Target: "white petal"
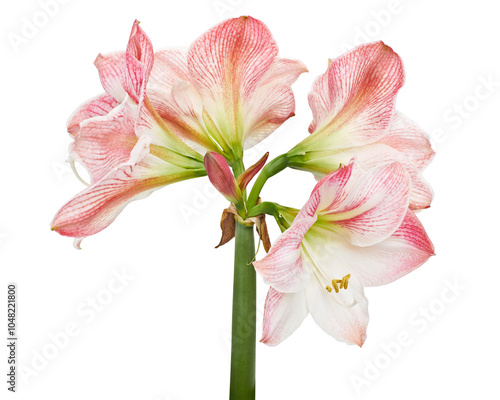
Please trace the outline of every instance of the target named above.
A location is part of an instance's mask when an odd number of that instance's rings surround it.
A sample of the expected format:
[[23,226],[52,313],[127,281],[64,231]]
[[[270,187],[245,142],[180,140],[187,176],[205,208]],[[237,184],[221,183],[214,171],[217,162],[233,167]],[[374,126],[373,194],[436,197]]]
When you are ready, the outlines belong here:
[[304,290],[294,293],[285,293],[279,292],[272,288],[270,288],[266,299],[263,324],[263,332],[261,342],[271,346],[277,345],[290,336],[301,324],[308,314],[308,310]]

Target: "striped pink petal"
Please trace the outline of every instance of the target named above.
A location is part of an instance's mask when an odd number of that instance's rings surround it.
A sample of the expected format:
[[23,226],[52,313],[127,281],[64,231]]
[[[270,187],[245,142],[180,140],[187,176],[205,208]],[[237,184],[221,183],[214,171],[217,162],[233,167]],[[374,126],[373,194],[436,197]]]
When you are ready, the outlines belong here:
[[400,57],[388,46],[381,41],[369,44],[362,45],[332,61],[326,72],[317,79],[309,96],[309,103],[313,113],[313,120],[309,129],[312,133],[316,132],[316,141],[323,144],[323,149],[330,148],[347,148],[374,142],[381,138],[389,124],[394,113],[394,104],[396,95],[404,82],[404,74],[403,67]]
[[176,49],[167,49],[156,52],[154,56],[155,60],[149,81],[147,93],[153,107],[161,117],[176,134],[198,151],[202,153],[206,150],[217,152],[221,149],[209,139],[202,119],[203,109],[202,100],[195,87],[191,84],[187,64],[187,51]]
[[253,264],[255,268],[263,278],[265,282],[279,291],[287,293],[296,292],[302,289],[308,284],[311,274],[310,268],[303,258],[301,248],[302,240],[309,229],[317,219],[315,211],[319,203],[319,199],[316,195],[313,200],[309,201],[297,216],[294,221],[291,227],[282,234],[272,246],[270,250],[262,260],[256,261]]
[[271,287],[268,292],[265,303],[263,322],[263,328],[262,337],[260,341],[267,345],[272,346],[277,345],[290,336],[301,324],[309,312],[304,291],[302,290],[295,293],[285,293],[279,292]]
[[245,122],[245,129],[243,134],[245,142],[245,150],[252,147],[266,138],[287,120],[294,115],[295,107],[295,102],[293,93],[289,85],[283,84],[277,82],[261,87],[259,87],[254,94],[252,102],[246,104],[244,114],[246,115]]
[[[186,81],[178,80],[169,89],[169,91],[157,90],[158,86],[153,84],[153,89],[148,88],[148,97],[157,113],[175,134],[180,137],[194,149],[202,153],[206,150],[216,152],[222,149],[211,139],[221,139],[220,134],[216,131],[212,130],[212,135],[208,134],[203,117],[203,105],[199,94],[192,84]],[[225,144],[223,139],[218,143]],[[227,144],[223,149],[227,150]]]
[[331,156],[338,162],[346,162],[355,156],[361,166],[367,170],[371,168],[392,162],[399,162],[409,174],[411,179],[411,190],[409,207],[413,210],[418,210],[428,208],[433,200],[433,193],[432,189],[423,176],[421,172],[414,163],[407,158],[403,153],[385,144],[375,143],[377,144],[366,145],[336,153]]
[[365,172],[354,157],[352,160],[348,160],[344,165],[340,165],[340,168],[330,173],[318,182],[312,191],[311,200],[315,194],[320,200],[317,209],[320,211],[325,210],[329,208],[333,209],[339,204],[345,201],[347,196],[356,184],[365,174]]
[[80,130],[80,123],[85,120],[91,118],[98,116],[105,116],[120,104],[115,99],[115,98],[106,93],[104,93],[86,101],[76,109],[70,117],[67,123],[67,130],[74,139]]
[[158,51],[154,54],[154,62],[150,77],[148,90],[151,88],[165,93],[169,93],[175,83],[179,81],[189,81],[189,73],[187,65],[187,50],[175,49],[166,49]]
[[420,170],[424,169],[431,161],[435,153],[432,148],[428,135],[414,122],[399,112],[396,112],[386,133],[378,142],[391,147],[402,153]]
[[250,17],[242,17],[226,21],[209,30],[193,43],[188,54],[188,65],[190,80],[200,94],[205,108],[229,147],[237,153],[241,152],[245,139],[249,138],[248,147],[263,139],[293,114],[294,107],[293,98],[289,86],[305,68],[301,63],[277,59],[278,48],[268,28],[260,21]]
[[200,92],[203,98],[209,98],[222,105],[228,102],[227,111],[231,112],[233,121],[236,117],[235,111],[243,98],[249,99],[256,88],[259,81],[273,64],[278,52],[277,46],[268,29],[263,23],[251,17],[241,17],[228,20],[211,29],[194,42],[189,51],[188,58],[188,66],[192,82]]
[[245,148],[250,148],[266,138],[280,126],[289,118],[294,116],[295,108],[295,100],[290,85],[293,84],[302,73],[307,72],[305,65],[300,61],[277,58],[262,79],[254,94],[251,102],[247,102],[245,106]]
[[[399,163],[387,163],[369,170],[357,179],[347,192],[335,193],[334,201],[326,207],[320,210],[322,220],[326,220],[332,224],[332,229],[342,234],[353,244],[359,246],[368,246],[384,240],[396,231],[405,216],[408,205],[411,186],[409,175]],[[337,178],[336,174],[332,173],[319,182],[316,189],[320,191],[322,186]],[[346,168],[355,168],[355,164],[351,162]],[[322,196],[328,195],[328,190],[323,190]]]
[[142,103],[144,97],[146,92],[146,87],[154,62],[154,55],[152,45],[150,40],[139,25],[139,21],[136,20],[133,25],[125,55],[126,79],[124,88],[131,98],[137,103]]
[[125,98],[127,94],[125,90],[126,80],[126,73],[125,52],[121,51],[104,54],[99,54],[95,60],[94,64],[98,70],[99,76],[104,90],[118,102],[121,103]]
[[278,82],[286,85],[290,85],[294,83],[303,72],[308,72],[307,67],[300,61],[280,58],[276,58],[272,64],[269,69],[263,77],[259,85],[263,86],[271,84],[272,85]]
[[80,239],[98,233],[111,224],[125,207],[130,202],[147,196],[154,190],[171,183],[203,175],[203,170],[191,170],[175,167],[149,154],[149,138],[144,136],[138,142],[131,153],[129,161],[125,164],[120,165],[101,180],[88,187],[62,207],[55,216],[51,224],[52,229],[64,236],[74,237]]
[[77,161],[87,168],[91,176],[91,183],[95,183],[103,178],[107,175],[119,165],[125,163],[129,159],[131,152],[137,141],[137,137],[134,130],[135,122],[134,116],[129,104],[124,102],[106,115],[87,119],[80,123],[80,131],[74,142],[70,146],[70,159]]
[[[146,97],[146,100],[139,108],[135,129],[136,135],[140,137],[145,135],[150,137],[153,144],[172,150],[178,154],[185,159],[189,158],[203,162],[203,157],[197,152],[183,141],[172,128],[172,124],[167,124],[161,117]],[[199,168],[198,164],[195,168]],[[184,165],[188,167],[190,165]]]
[[434,254],[434,247],[421,223],[412,211],[408,210],[404,220],[396,232],[387,239],[372,246],[366,247],[357,247],[339,238],[335,241],[331,250],[332,262],[343,263],[348,266],[364,286],[376,286],[391,283],[419,267]]

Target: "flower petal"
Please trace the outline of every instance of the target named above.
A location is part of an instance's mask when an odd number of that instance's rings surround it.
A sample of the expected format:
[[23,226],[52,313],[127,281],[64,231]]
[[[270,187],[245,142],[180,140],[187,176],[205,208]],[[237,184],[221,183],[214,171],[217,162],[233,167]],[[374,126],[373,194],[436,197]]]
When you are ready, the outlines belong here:
[[97,233],[104,229],[111,224],[129,202],[145,197],[158,188],[165,185],[204,174],[204,170],[197,171],[184,169],[172,166],[149,154],[147,146],[149,138],[142,137],[132,152],[129,162],[118,167],[101,180],[87,188],[71,200],[59,210],[51,224],[52,229],[63,235],[78,238],[83,238]]
[[[184,142],[181,139],[162,118],[147,97],[146,97],[143,103],[140,107],[135,129],[138,137],[145,135],[150,136],[153,144],[167,148],[177,153],[186,160],[190,158],[198,161],[203,162],[203,157]],[[183,166],[190,167],[189,163]]]
[[203,153],[207,150],[216,152],[221,150],[209,138],[202,121],[203,107],[202,100],[195,87],[191,84],[187,64],[187,51],[176,49],[168,49],[155,52],[155,60],[147,89],[147,93],[153,107],[172,130],[198,152]]
[[98,116],[105,116],[120,104],[115,99],[115,98],[106,93],[104,93],[88,100],[77,108],[70,117],[67,123],[67,130],[74,139],[80,130],[80,123],[85,120],[91,118]]
[[373,246],[361,248],[344,247],[342,254],[346,262],[353,266],[353,270],[363,285],[364,286],[372,286],[383,285],[394,281],[414,270],[427,261],[434,253],[434,247],[421,223],[412,211],[408,210],[407,214],[401,225],[395,233],[387,239]]
[[244,114],[245,116],[245,126],[243,135],[245,142],[245,149],[249,149],[266,138],[287,120],[294,115],[295,107],[295,102],[293,93],[290,86],[279,83],[275,83],[277,84],[260,87],[255,91],[254,96],[251,102],[246,103]]
[[[331,224],[331,228],[345,236],[350,242],[358,246],[368,246],[384,240],[396,231],[405,216],[408,205],[411,186],[409,175],[399,163],[387,163],[369,170],[353,182],[346,194],[337,193],[334,201],[321,211],[321,220],[326,220]],[[329,175],[317,185],[318,190],[338,176],[334,173]],[[348,167],[354,168],[352,162]]]
[[309,231],[314,234],[314,240],[309,240],[315,253],[320,255],[322,264],[329,268],[332,275],[340,265],[345,270],[336,274],[350,273],[358,279],[363,286],[376,286],[386,284],[396,280],[422,265],[434,252],[434,247],[418,218],[412,211],[408,210],[403,222],[392,236],[372,246],[361,247],[354,245],[341,235],[333,231],[316,227]]
[[269,346],[274,346],[280,343],[291,335],[301,324],[309,312],[307,306],[305,292],[302,290],[295,293],[285,293],[279,292],[271,287],[268,292],[266,299],[264,312],[262,337],[260,341]]
[[91,176],[91,184],[100,180],[119,165],[127,162],[131,152],[137,141],[134,129],[135,122],[134,120],[133,111],[126,100],[108,114],[104,116],[100,116],[84,120],[80,125],[80,132],[73,143],[70,146],[70,159],[75,160],[82,164],[89,172]]
[[414,122],[399,112],[396,112],[386,134],[377,142],[389,146],[397,150],[402,153],[420,170],[424,169],[431,161],[435,153],[432,148],[428,135]]
[[285,85],[290,85],[294,83],[303,72],[308,72],[307,67],[300,61],[280,58],[276,58],[271,66],[264,76],[259,84],[262,86],[270,84],[272,85],[278,82]]
[[374,142],[382,137],[394,113],[394,103],[396,94],[404,82],[404,74],[403,67],[400,57],[388,46],[381,41],[360,46],[332,61],[325,73],[317,79],[309,96],[309,103],[313,113],[313,120],[309,128],[310,133],[317,132],[314,139],[318,147],[329,148],[347,148]]
[[215,121],[220,131],[231,133],[228,141],[231,148],[241,147],[243,135],[239,120],[243,102],[251,98],[259,82],[274,62],[278,51],[277,46],[268,29],[262,22],[250,17],[241,17],[223,22],[211,29],[194,42],[188,53],[188,65],[191,81],[202,97],[205,108]]
[[[170,129],[179,137],[187,143],[192,148],[201,153],[205,152],[206,150],[216,152],[224,152],[227,146],[223,149],[213,142],[205,126],[203,106],[200,96],[194,86],[188,82],[179,80],[175,82],[169,92],[157,90],[148,92],[148,96],[152,106]],[[219,140],[218,132],[211,132]]]
[[98,70],[99,76],[103,87],[107,93],[120,103],[124,100],[127,94],[125,90],[126,78],[125,67],[126,69],[125,60],[125,52],[121,51],[104,54],[106,55],[99,54],[95,60],[94,64]]
[[409,174],[411,178],[411,191],[409,207],[413,210],[418,210],[428,208],[432,202],[433,192],[430,186],[424,178],[418,168],[401,152],[385,144],[376,143],[346,150],[341,152],[336,153],[330,156],[338,162],[345,162],[355,156],[358,161],[363,168],[368,169],[390,162],[399,162]]
[[131,32],[130,37],[125,55],[125,63],[127,74],[124,88],[131,98],[137,103],[142,103],[146,91],[146,87],[154,62],[154,55],[152,45],[150,40],[139,25],[139,21],[135,20]]
[[256,261],[253,264],[258,273],[261,274],[265,282],[273,287],[278,291],[287,293],[296,292],[304,288],[307,284],[310,278],[310,268],[303,259],[301,248],[302,240],[309,229],[317,219],[316,210],[320,197],[316,195],[312,197],[296,217],[291,227],[282,234],[272,246],[269,252],[262,260]]
[[198,152],[204,153],[206,150],[220,153],[220,149],[211,139],[205,128],[203,118],[203,105],[202,100],[195,87],[191,84],[187,64],[187,51],[176,49],[167,49],[154,53],[155,60],[147,89],[147,93],[153,107],[172,130]]
[[166,49],[158,51],[154,54],[154,62],[149,81],[148,90],[151,89],[169,93],[175,83],[179,81],[184,81],[189,82],[189,73],[187,65],[187,50],[175,49]]
[[[369,318],[368,313],[368,302],[364,294],[363,288],[355,276],[350,276],[348,289],[342,289],[337,293],[329,293],[316,278],[311,279],[310,284],[306,287],[305,291],[308,309],[315,322],[327,333],[336,339],[351,344],[356,344],[361,347],[366,339],[366,331]],[[350,303],[353,296],[357,303],[349,308],[344,305]]]
[[263,140],[273,132],[289,118],[294,116],[295,106],[295,102],[293,93],[290,87],[302,73],[307,72],[307,69],[301,61],[276,58],[272,65],[262,78],[254,94],[251,102],[247,102],[245,108],[245,128],[244,132],[246,149],[253,147],[256,144]]
[[366,173],[362,168],[355,158],[345,163],[347,165],[340,165],[340,168],[330,173],[319,181],[313,189],[312,194],[317,192],[321,202],[318,205],[318,210],[321,211],[333,209],[338,205],[343,203],[350,192],[358,182]]

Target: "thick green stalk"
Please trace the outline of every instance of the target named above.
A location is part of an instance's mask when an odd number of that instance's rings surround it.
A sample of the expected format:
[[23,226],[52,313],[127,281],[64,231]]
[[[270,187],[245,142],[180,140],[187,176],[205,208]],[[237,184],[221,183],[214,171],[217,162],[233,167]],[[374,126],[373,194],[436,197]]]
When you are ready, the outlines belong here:
[[255,362],[256,340],[256,274],[252,263],[255,253],[253,226],[247,226],[236,221],[233,295],[231,357],[230,400],[255,400]]

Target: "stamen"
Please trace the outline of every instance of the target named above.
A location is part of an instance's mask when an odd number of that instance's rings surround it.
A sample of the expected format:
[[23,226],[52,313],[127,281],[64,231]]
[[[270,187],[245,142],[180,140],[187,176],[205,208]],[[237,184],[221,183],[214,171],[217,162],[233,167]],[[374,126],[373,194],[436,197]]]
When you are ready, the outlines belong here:
[[[339,289],[347,289],[348,285],[348,281],[350,277],[350,274],[349,274],[340,279],[333,279],[332,282],[333,289],[334,289],[336,293],[339,293]],[[330,293],[331,291],[331,287],[329,291],[328,289],[329,287],[328,285],[327,289]],[[340,286],[337,285],[341,284],[340,285]]]
[[[302,250],[304,254],[310,261],[313,266],[312,271],[315,276],[320,283],[325,289],[328,293],[332,293],[334,289],[336,293],[339,293],[340,289],[347,289],[348,285],[348,281],[350,277],[350,273],[341,279],[332,279],[332,286],[324,284],[331,278],[328,278],[328,272],[324,269],[319,261],[315,259],[313,251],[309,251],[309,247],[306,241],[303,241],[302,246]],[[354,298],[350,304],[345,304],[339,300],[338,296],[333,295],[333,300],[338,304],[343,307],[349,308],[354,306],[358,303]]]
[[341,288],[347,289],[348,287],[348,281],[350,277],[350,274],[347,275],[342,278],[342,281],[340,287]]

